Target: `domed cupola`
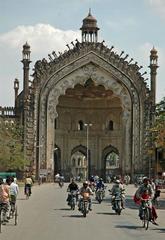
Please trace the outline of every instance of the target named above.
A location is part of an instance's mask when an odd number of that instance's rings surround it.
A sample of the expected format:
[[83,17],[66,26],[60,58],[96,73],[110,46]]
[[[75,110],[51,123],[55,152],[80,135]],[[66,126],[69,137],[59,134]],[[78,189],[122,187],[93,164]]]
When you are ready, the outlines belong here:
[[87,17],[83,19],[83,24],[81,28],[79,29],[82,30],[82,42],[97,42],[98,35],[98,31],[99,29],[97,25],[97,21],[91,14],[91,9],[89,9],[89,13]]

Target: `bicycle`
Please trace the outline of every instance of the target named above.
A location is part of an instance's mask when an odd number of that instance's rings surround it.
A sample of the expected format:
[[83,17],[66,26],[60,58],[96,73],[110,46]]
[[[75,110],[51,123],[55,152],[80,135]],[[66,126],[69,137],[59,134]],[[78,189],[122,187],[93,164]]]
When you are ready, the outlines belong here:
[[0,203],[0,234],[2,231],[2,225],[6,225],[5,216],[6,216],[7,208],[6,204],[2,203]]
[[25,186],[25,191],[26,199],[28,200],[31,194],[30,193],[30,186],[26,185],[28,186]]
[[141,214],[142,218],[142,224],[145,229],[146,230],[147,230],[149,226],[149,222],[151,219],[151,210],[149,202],[149,199],[141,199],[142,215]]
[[11,202],[10,204],[9,219],[12,218],[13,219],[14,217],[14,222],[16,226],[18,222],[18,220],[17,222],[18,216],[18,209],[16,203],[17,202]]

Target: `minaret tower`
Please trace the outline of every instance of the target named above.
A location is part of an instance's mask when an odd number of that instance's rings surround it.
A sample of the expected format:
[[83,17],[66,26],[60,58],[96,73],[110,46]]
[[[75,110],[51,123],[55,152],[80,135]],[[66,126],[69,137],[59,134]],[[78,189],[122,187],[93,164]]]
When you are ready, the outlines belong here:
[[149,67],[151,71],[150,72],[151,89],[151,96],[152,106],[155,107],[156,101],[156,79],[158,64],[158,59],[157,50],[153,47],[151,51],[150,52],[150,65]]
[[91,14],[91,9],[89,9],[89,13],[87,17],[83,19],[83,24],[81,28],[80,29],[82,32],[82,42],[97,42],[98,38],[98,31],[99,29],[97,25],[97,21]]
[[27,42],[23,45],[22,57],[22,61],[21,61],[23,64],[23,87],[24,97],[24,101],[27,97],[29,88],[29,68],[30,70],[29,66],[31,62],[30,60],[30,56],[31,50],[30,52],[30,47]]
[[19,80],[16,78],[14,82],[14,86],[15,96],[15,109],[17,106],[17,102],[16,104],[17,101],[16,100],[18,95],[19,85]]

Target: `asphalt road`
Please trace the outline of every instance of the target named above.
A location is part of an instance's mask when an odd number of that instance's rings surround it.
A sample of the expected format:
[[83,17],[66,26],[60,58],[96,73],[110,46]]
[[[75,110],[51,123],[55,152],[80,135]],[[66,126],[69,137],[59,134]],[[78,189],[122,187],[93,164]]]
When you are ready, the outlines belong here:
[[12,219],[6,226],[2,226],[2,232],[0,235],[0,240],[78,240],[89,240],[93,239],[98,240],[106,240],[110,239],[115,240],[137,240],[135,239],[146,240],[165,239],[165,223],[164,219],[165,215],[165,208],[159,209],[158,212],[159,216],[158,220],[159,226],[150,225],[147,231],[142,228],[141,222],[138,217],[138,211],[132,200],[132,195],[135,190],[133,186],[128,186],[126,190],[127,195],[126,202],[126,208],[120,216],[114,214],[111,208],[110,197],[107,193],[104,201],[99,205],[93,198],[93,211],[88,214],[86,218],[82,217],[82,215],[77,209],[73,211],[70,210],[66,203],[66,199],[67,195],[66,191],[67,183],[61,190],[57,184],[52,183],[48,184],[44,184],[39,186],[34,186],[32,195],[29,200],[25,200],[23,193],[23,189],[21,189],[18,199],[18,210],[19,214],[18,219],[18,225],[15,227]]

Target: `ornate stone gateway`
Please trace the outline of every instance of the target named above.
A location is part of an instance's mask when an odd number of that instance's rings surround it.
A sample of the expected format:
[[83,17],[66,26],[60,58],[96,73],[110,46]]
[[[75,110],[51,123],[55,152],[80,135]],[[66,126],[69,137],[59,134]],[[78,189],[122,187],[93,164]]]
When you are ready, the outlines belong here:
[[[122,169],[122,173],[126,171],[130,173],[133,171],[132,167],[133,161],[135,164],[139,162],[140,150],[140,104],[139,98],[136,87],[134,86],[130,78],[129,78],[104,59],[100,57],[95,51],[89,51],[74,61],[52,74],[47,80],[40,92],[39,107],[39,145],[45,146],[40,149],[40,160],[45,161],[44,165],[49,166],[50,164],[51,155],[54,144],[59,144],[56,141],[56,129],[54,133],[54,122],[58,117],[57,107],[59,103],[60,96],[65,95],[68,89],[74,89],[76,85],[80,84],[81,86],[85,86],[90,79],[94,86],[103,86],[105,89],[102,94],[102,98],[104,101],[104,93],[106,95],[106,91],[111,90],[112,94],[111,98],[119,100],[115,107],[115,100],[111,106],[110,101],[106,107],[107,111],[106,115],[112,117],[101,123],[101,129],[103,132],[100,137],[102,138],[106,136],[105,130],[107,129],[106,122],[116,118],[115,114],[119,116],[120,121],[116,123],[116,131],[118,131],[117,136],[114,137],[116,144],[111,139],[106,137],[105,143],[101,142],[99,147],[100,151],[99,155],[101,156],[102,149],[111,143],[118,149],[120,149],[120,168]],[[86,114],[79,120],[75,114],[74,116],[75,120],[78,119],[76,124],[81,120],[90,122],[94,121],[95,116],[92,116],[92,112],[95,108],[90,107],[90,103],[89,106],[91,113],[91,118]],[[101,158],[99,163],[92,163],[97,170],[99,175],[104,167],[105,166]],[[74,120],[71,115],[69,121],[73,124]],[[97,99],[97,95],[90,99]],[[69,162],[63,164],[68,166]],[[69,157],[68,152],[67,157],[67,162]],[[105,110],[105,102],[103,107]],[[67,130],[72,131],[72,128]],[[69,107],[68,112],[66,115],[69,114]],[[79,111],[83,109],[80,107]],[[63,149],[62,145],[60,149]],[[105,96],[105,98],[109,99]],[[95,133],[97,133],[96,129]]]
[[[37,174],[41,168],[47,169],[53,173],[61,172],[68,177],[81,174],[85,177],[89,174],[97,174],[105,178],[109,174],[133,174],[141,171],[146,168],[145,156],[146,146],[144,145],[145,139],[145,133],[146,129],[150,123],[150,110],[152,106],[150,90],[146,85],[143,76],[139,71],[141,69],[136,62],[132,64],[132,59],[127,62],[128,54],[123,58],[123,51],[119,55],[113,51],[113,47],[109,48],[104,45],[104,41],[100,43],[97,40],[97,31],[99,30],[96,19],[89,13],[88,17],[83,20],[82,33],[82,44],[77,40],[71,43],[72,47],[68,46],[68,50],[58,56],[53,51],[49,58],[49,62],[45,59],[36,62],[33,77],[32,85],[28,97],[26,94],[26,107],[23,114],[27,114],[29,121],[24,123],[25,127],[25,151],[34,163]],[[29,46],[23,46],[27,48],[27,59],[29,55]],[[33,145],[33,151],[28,149]],[[157,56],[154,51],[151,55]],[[31,62],[29,58],[27,65]],[[33,125],[28,123],[33,121]]]

